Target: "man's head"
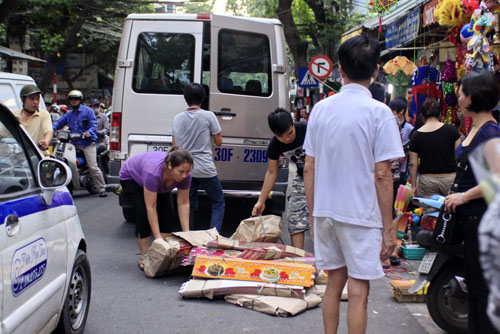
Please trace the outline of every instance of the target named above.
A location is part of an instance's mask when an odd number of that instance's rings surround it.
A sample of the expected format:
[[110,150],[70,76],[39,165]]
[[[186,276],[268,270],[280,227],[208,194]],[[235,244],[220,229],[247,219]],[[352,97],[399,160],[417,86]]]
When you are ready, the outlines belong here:
[[185,100],[189,107],[190,106],[201,106],[204,100],[206,95],[205,90],[201,84],[197,83],[190,83],[185,86],[184,91],[183,90]]
[[99,108],[101,113],[104,113],[106,109],[106,107],[104,103],[100,103]]
[[391,100],[388,104],[392,111],[395,116],[400,117],[405,113],[408,107],[408,103],[406,99],[400,96],[398,96]]
[[27,112],[32,113],[36,112],[38,110],[40,102],[40,96],[41,92],[36,85],[28,84],[23,87],[20,92],[20,96],[23,103],[23,107]]
[[268,116],[268,121],[269,127],[279,141],[285,144],[290,144],[295,140],[296,134],[295,127],[290,113],[284,109],[278,108],[272,112]]
[[99,114],[99,107],[100,103],[98,99],[94,98],[92,98],[90,102],[91,106],[91,107],[93,110],[96,116]]
[[383,103],[384,103],[385,99],[385,89],[381,84],[377,83],[372,83],[369,87],[369,89],[372,94],[373,99],[377,100]]
[[359,82],[369,80],[373,77],[376,72],[380,54],[380,48],[377,40],[371,38],[364,34],[362,34],[351,38],[342,43],[338,50],[338,56],[341,70],[348,80],[355,82]]
[[83,94],[78,90],[73,90],[69,92],[68,96],[69,102],[73,109],[77,109],[80,105],[83,98]]

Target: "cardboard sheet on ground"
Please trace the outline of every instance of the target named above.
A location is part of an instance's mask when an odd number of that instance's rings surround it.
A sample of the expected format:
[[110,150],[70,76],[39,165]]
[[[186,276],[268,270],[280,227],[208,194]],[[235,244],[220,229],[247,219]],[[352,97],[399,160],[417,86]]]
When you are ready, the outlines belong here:
[[318,306],[322,301],[321,297],[311,293],[307,293],[304,299],[284,297],[267,296],[236,294],[226,296],[225,301],[233,304],[255,310],[261,312],[273,315],[285,317],[288,316],[294,316],[307,310]]
[[211,241],[215,240],[219,235],[216,228],[213,228],[208,230],[200,230],[185,232],[173,232],[172,234],[179,237],[183,239],[189,243],[194,247],[198,247],[205,246]]
[[212,256],[198,255],[192,273],[193,277],[228,279],[275,283],[290,285],[298,285],[308,287],[313,285],[313,277],[316,270],[313,266],[307,264],[303,264],[261,260],[231,259]]
[[191,246],[188,242],[174,235],[170,235],[163,239],[154,240],[152,244],[147,251],[144,258],[144,273],[150,278],[159,276],[179,267],[180,267],[182,259],[189,253]]
[[181,265],[184,266],[189,266],[194,265],[197,255],[220,256],[226,258],[236,258],[241,256],[242,251],[229,249],[213,248],[199,247],[193,247],[188,255],[183,258]]
[[263,216],[260,216],[248,218],[240,222],[240,223],[235,232],[231,237],[231,239],[249,242],[276,242],[281,237],[282,229],[281,217],[274,215],[267,215]]
[[214,296],[223,296],[231,294],[249,294],[275,296],[303,298],[305,295],[305,289],[301,286],[284,285],[280,284],[245,281],[220,279],[214,280],[192,279],[184,283],[183,283],[178,293],[185,298],[204,298],[213,299]]
[[229,249],[245,251],[253,253],[251,259],[263,259],[267,260],[280,259],[287,257],[313,257],[314,255],[301,249],[286,245],[273,243],[255,242],[247,242],[229,239],[221,236],[218,236],[216,240],[207,243],[207,247]]

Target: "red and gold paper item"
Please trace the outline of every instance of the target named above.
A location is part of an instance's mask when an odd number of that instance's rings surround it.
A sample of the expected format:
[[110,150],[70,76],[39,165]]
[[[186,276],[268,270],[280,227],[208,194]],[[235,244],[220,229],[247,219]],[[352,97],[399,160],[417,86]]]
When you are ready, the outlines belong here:
[[194,266],[192,275],[196,277],[240,280],[297,285],[308,287],[313,286],[313,276],[315,269],[312,265],[261,260],[232,259],[212,256],[198,255]]

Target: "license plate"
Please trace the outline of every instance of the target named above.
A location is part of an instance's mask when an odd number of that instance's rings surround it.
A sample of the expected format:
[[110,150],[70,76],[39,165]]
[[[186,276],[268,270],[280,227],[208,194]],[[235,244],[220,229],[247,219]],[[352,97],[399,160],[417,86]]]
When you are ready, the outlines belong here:
[[147,151],[158,151],[167,152],[169,151],[171,147],[167,145],[147,145]]
[[421,262],[419,266],[418,271],[419,273],[428,274],[429,274],[430,271],[437,255],[437,252],[427,252]]

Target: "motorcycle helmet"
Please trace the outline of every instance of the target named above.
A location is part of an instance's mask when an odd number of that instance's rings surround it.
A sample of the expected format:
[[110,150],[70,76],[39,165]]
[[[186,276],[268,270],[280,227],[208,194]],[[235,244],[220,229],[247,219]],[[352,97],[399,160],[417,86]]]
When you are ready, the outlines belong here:
[[53,112],[59,113],[60,107],[58,105],[54,104],[52,106],[51,104],[50,111]]
[[35,94],[41,94],[41,92],[39,88],[35,85],[31,84],[28,84],[23,87],[20,92],[20,96],[21,98]]
[[67,106],[63,104],[63,105],[60,106],[60,110],[64,112],[65,114],[68,110]]
[[83,99],[83,95],[81,91],[77,90],[74,90],[70,91],[68,95],[68,99],[75,98],[82,100]]
[[90,100],[90,104],[91,106],[98,105],[100,104],[99,100],[97,98],[93,98]]

